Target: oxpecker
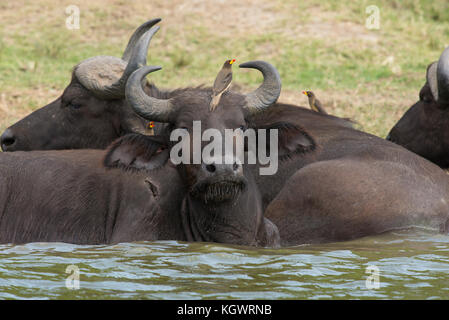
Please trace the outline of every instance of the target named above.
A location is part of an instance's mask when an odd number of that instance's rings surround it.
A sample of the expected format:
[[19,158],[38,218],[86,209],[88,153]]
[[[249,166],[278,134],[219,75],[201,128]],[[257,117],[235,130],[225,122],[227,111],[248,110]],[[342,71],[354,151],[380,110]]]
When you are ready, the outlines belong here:
[[320,113],[327,114],[327,113],[322,106],[321,102],[316,98],[315,94],[311,91],[303,91],[302,93],[308,97],[308,100],[310,108],[315,111]]
[[221,96],[229,87],[231,83],[232,79],[232,65],[235,61],[235,59],[230,60],[226,60],[222,68],[219,72],[214,82],[212,100],[211,99],[210,110],[212,111],[216,108],[219,103]]

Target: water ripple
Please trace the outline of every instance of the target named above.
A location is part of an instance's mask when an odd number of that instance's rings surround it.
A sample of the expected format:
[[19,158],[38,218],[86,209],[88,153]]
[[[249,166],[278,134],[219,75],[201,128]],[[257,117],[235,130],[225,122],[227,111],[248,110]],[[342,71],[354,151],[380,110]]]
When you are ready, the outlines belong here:
[[[24,245],[0,245],[0,299],[316,299],[449,299],[449,236],[410,231],[393,233],[346,242],[320,245],[310,245],[278,249],[262,249],[207,243],[188,243],[172,241],[125,243],[115,245],[83,246],[61,243],[32,243]],[[67,279],[73,271],[66,272],[66,268],[72,265],[79,269],[80,288],[76,290],[66,287]],[[367,269],[375,267],[379,272],[379,288],[369,288],[372,274]]]

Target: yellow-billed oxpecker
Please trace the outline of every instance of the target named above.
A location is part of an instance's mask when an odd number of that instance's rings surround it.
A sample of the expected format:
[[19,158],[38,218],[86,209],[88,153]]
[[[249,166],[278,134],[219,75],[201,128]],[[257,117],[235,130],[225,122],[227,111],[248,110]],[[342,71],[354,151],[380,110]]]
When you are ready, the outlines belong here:
[[320,113],[327,114],[327,113],[322,106],[321,102],[316,98],[315,94],[311,91],[302,91],[302,93],[308,97],[308,100],[310,108],[315,111]]
[[222,68],[219,72],[214,82],[213,87],[213,93],[211,102],[210,106],[210,110],[213,111],[217,106],[223,93],[228,89],[231,83],[232,79],[232,65],[235,61],[235,59],[230,60],[226,60]]

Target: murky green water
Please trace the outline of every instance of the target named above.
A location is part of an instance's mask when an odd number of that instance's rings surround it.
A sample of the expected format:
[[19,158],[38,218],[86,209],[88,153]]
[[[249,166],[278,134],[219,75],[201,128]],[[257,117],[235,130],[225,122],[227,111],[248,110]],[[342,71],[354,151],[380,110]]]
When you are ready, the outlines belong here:
[[[0,245],[0,298],[69,299],[231,299],[348,299],[370,298],[391,299],[449,299],[449,236],[407,231],[392,233],[348,242],[280,249],[258,249],[203,243],[153,242],[129,243],[107,246],[81,246],[58,243],[36,243],[24,245]],[[80,269],[79,289],[68,289],[65,285],[74,286],[75,282],[66,280],[74,272],[66,273],[66,267],[73,265]],[[375,275],[365,272],[368,266],[378,267],[380,288],[367,289],[367,277],[369,287],[376,287]]]

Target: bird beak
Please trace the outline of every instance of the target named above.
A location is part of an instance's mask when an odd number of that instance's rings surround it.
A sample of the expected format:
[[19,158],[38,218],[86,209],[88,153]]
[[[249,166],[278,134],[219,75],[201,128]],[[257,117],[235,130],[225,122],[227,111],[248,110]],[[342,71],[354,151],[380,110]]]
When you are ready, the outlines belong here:
[[232,65],[236,60],[237,59],[232,59],[229,64]]
[[303,94],[307,96],[308,96],[307,92],[306,91],[302,91]]

